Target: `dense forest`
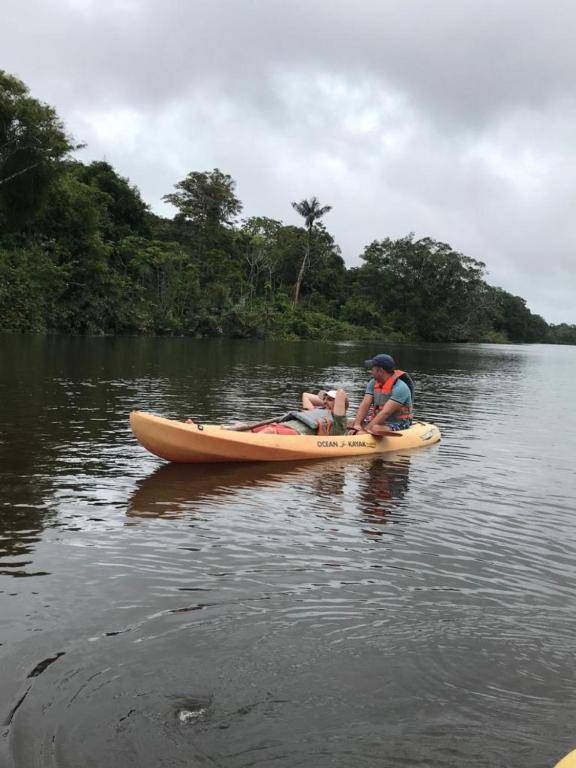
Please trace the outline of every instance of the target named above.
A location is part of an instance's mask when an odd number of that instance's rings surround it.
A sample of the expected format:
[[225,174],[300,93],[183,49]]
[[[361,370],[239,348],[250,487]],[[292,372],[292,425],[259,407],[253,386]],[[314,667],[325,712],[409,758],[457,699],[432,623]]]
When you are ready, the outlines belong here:
[[361,255],[362,266],[347,268],[327,225],[330,209],[314,198],[291,203],[300,226],[261,216],[244,218],[233,178],[218,169],[191,172],[163,198],[176,210],[172,220],[155,215],[142,199],[139,191],[105,162],[82,163],[73,158],[76,146],[53,108],[34,99],[21,81],[0,70],[0,332],[90,334],[132,334],[337,339],[377,338],[390,340],[528,342],[576,343],[576,325],[551,325],[528,309],[525,300],[487,283],[485,265],[433,239],[408,236],[394,240],[387,237],[368,244]]

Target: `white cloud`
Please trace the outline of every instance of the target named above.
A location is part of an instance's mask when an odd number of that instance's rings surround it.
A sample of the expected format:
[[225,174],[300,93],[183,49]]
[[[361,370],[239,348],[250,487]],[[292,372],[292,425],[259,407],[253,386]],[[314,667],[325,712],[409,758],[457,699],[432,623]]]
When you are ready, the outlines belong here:
[[542,1],[412,0],[406,4],[385,0],[319,0],[312,4],[297,0],[166,0],[162,4],[149,0],[55,0],[51,2],[4,0],[0,45],[5,68],[23,78],[38,97],[55,105],[77,138],[88,143],[85,158],[106,158],[124,175],[128,175],[158,211],[170,212],[160,199],[188,171],[219,167],[234,176],[247,215],[258,213],[297,222],[289,202],[314,194],[335,207],[325,220],[351,264],[371,239],[414,232],[439,239],[488,264],[492,281],[527,299],[531,308],[553,321],[576,322],[574,258],[576,236],[573,224],[576,103],[572,81],[576,58],[571,33],[576,17],[576,5],[560,0],[552,8]]

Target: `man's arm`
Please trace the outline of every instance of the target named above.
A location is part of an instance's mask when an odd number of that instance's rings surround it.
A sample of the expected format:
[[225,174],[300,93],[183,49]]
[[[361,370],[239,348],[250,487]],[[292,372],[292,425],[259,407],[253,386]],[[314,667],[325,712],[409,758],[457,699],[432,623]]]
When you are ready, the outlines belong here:
[[374,418],[370,422],[366,427],[367,430],[374,426],[379,425],[387,421],[393,419],[391,418],[403,408],[402,404],[392,400],[388,400],[384,406]]
[[373,401],[373,396],[367,393],[362,400],[358,409],[356,415],[354,419],[353,428],[357,430],[361,429],[363,423],[367,416]]

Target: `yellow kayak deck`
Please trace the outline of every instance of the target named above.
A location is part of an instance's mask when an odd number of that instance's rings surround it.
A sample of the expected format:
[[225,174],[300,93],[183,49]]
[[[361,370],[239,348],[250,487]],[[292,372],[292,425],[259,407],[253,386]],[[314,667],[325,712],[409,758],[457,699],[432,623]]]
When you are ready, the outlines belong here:
[[152,454],[169,461],[184,463],[242,462],[265,461],[293,461],[345,456],[378,454],[427,446],[438,442],[441,437],[440,432],[434,424],[416,422],[408,429],[401,431],[399,436],[376,438],[368,434],[337,436],[299,435],[279,435],[233,431],[218,425],[189,424],[134,410],[130,415],[130,423],[132,431],[139,443]]
[[556,764],[555,768],[576,768],[576,750],[574,750],[565,757],[558,763]]

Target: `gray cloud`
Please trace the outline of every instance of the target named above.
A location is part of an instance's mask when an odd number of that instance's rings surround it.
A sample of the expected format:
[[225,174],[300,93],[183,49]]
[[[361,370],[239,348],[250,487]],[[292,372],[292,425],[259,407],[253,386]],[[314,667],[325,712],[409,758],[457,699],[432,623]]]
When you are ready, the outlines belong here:
[[289,201],[315,194],[335,208],[326,221],[351,264],[371,239],[413,231],[449,242],[456,248],[487,263],[491,281],[525,297],[533,309],[552,321],[576,322],[573,207],[576,196],[573,139],[576,123],[576,97],[572,80],[576,59],[572,37],[576,8],[569,2],[443,0],[396,3],[386,0],[319,0],[315,3],[291,0],[108,0],[104,3],[90,0],[4,0],[0,34],[1,66],[25,79],[36,96],[55,105],[76,137],[89,143],[85,158],[104,156],[135,183],[156,209],[168,213],[160,198],[190,170],[220,167],[234,176],[247,214],[259,213],[295,222]]

